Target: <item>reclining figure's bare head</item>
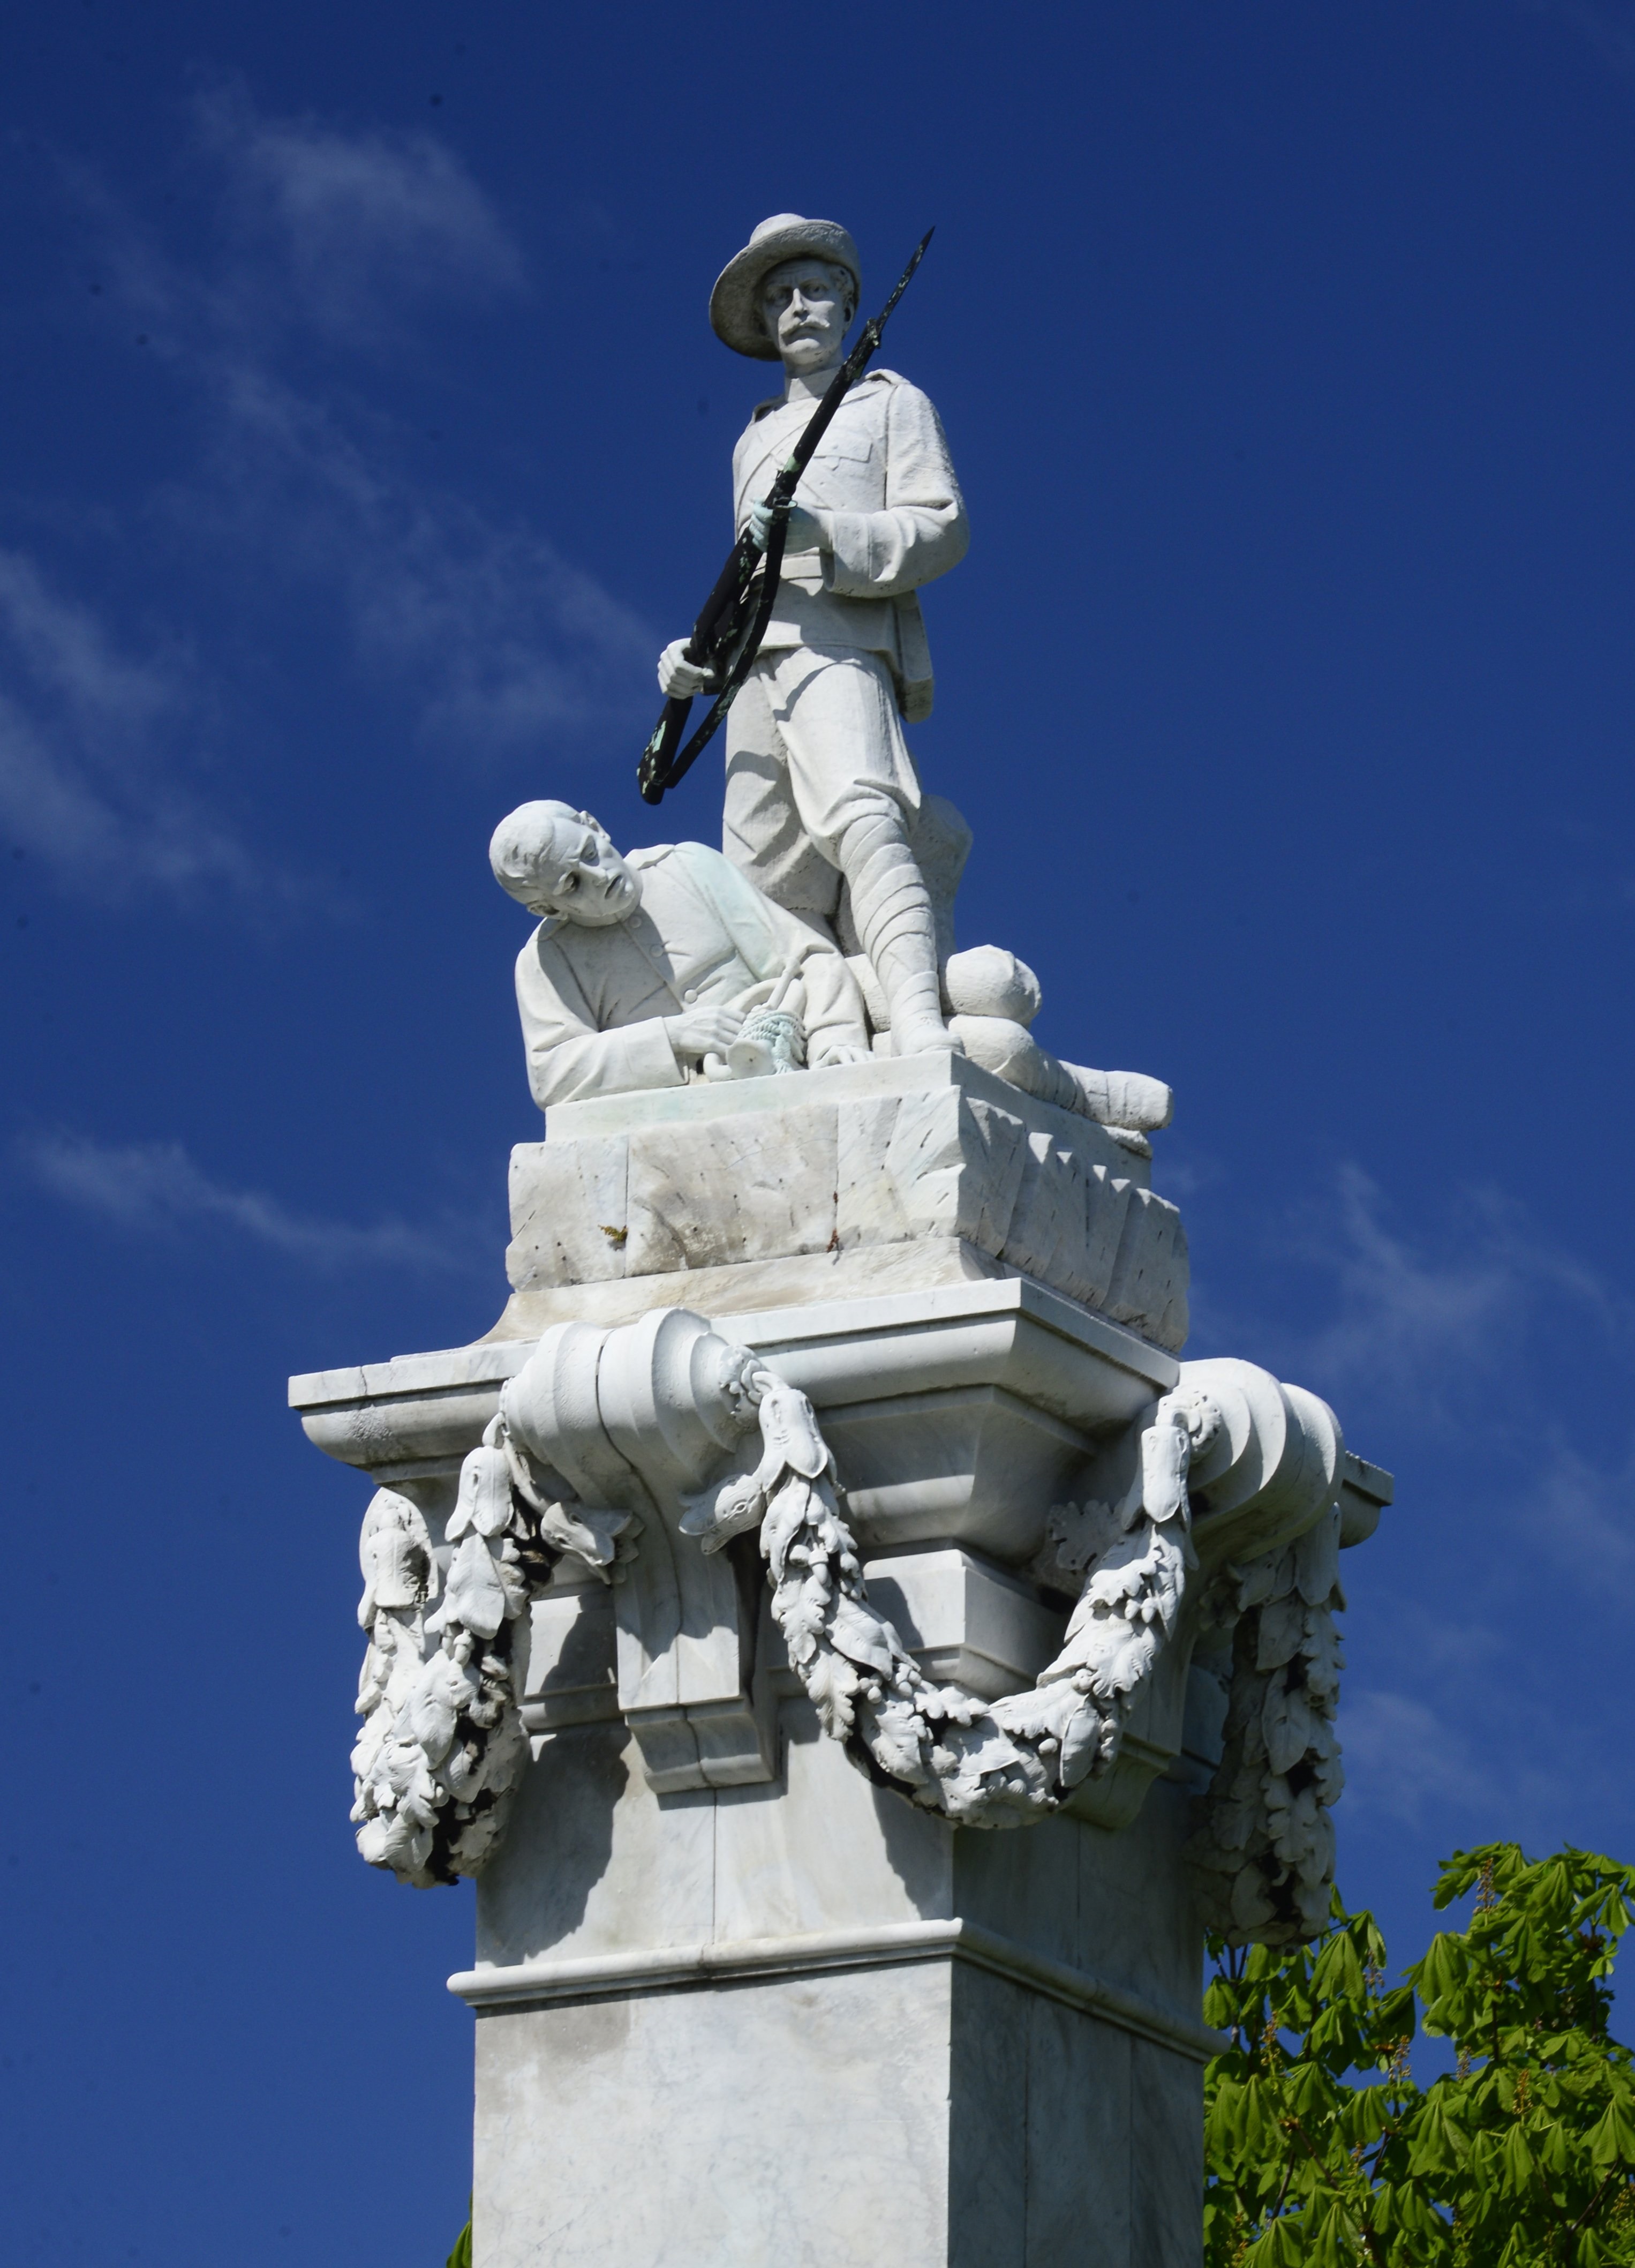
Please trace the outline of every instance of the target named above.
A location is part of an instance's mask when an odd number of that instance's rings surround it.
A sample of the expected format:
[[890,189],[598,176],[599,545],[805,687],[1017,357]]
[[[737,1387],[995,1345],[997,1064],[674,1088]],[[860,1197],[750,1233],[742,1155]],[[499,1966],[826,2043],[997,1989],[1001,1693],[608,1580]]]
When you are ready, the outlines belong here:
[[520,806],[500,822],[490,842],[490,865],[500,887],[535,915],[593,927],[609,926],[630,917],[640,903],[640,878],[615,850],[603,828],[592,815],[556,800],[536,800]]

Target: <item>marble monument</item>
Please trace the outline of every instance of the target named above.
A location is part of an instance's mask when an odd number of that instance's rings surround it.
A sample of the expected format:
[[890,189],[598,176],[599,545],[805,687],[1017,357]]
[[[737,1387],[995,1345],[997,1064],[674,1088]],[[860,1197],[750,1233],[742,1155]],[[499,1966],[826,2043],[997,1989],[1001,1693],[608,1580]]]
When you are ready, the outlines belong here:
[[[502,819],[490,849],[496,880],[535,918],[515,969],[527,1077],[546,1130],[512,1152],[508,1304],[475,1344],[294,1379],[290,1396],[314,1444],[367,1476],[353,1821],[362,1858],[416,1887],[476,1880],[475,1964],[448,1982],[477,2012],[474,2245],[479,2268],[1175,2268],[1201,2256],[1201,1933],[1280,1943],[1322,1929],[1332,1882],[1341,1550],[1366,1541],[1392,1491],[1317,1397],[1244,1359],[1186,1360],[1188,1256],[1178,1211],[1151,1186],[1153,1145],[1173,1102],[1160,1079],[1061,1062],[1034,1038],[1041,988],[1011,951],[954,946],[954,897],[970,835],[951,804],[924,792],[902,731],[930,705],[920,586],[963,555],[966,518],[935,412],[905,380],[873,372],[836,416],[801,492],[768,641],[729,717],[723,850],[685,841],[620,853],[593,814],[540,799]],[[733,465],[740,526],[835,366],[859,287],[856,246],[836,225],[783,215],[762,226],[717,284],[711,320],[729,347],[784,365],[784,393],[755,414]],[[660,660],[665,691],[691,690],[680,641]]]

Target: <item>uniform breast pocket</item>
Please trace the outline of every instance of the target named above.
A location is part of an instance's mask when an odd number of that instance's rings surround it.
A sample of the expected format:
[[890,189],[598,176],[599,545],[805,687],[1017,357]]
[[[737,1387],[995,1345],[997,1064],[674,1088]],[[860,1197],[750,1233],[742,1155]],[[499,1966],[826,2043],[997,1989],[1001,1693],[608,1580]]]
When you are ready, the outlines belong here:
[[876,453],[872,438],[866,435],[836,434],[832,431],[825,436],[816,453],[814,462],[821,467],[829,463],[865,464],[873,460]]
[[818,492],[818,501],[836,506],[875,507],[883,500],[883,475],[880,459],[869,436],[826,435],[814,460],[807,476],[812,490]]

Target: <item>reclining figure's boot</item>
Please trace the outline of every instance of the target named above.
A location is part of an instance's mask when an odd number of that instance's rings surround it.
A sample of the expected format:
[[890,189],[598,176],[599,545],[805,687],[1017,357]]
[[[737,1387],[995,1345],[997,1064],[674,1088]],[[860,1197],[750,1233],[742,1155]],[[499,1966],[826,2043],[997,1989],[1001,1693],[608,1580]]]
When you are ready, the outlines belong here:
[[932,1051],[961,1052],[960,1043],[949,1031],[942,1012],[934,917],[929,895],[906,838],[901,817],[883,813],[870,813],[847,828],[838,846],[857,932],[888,1002],[892,1052],[899,1057]]

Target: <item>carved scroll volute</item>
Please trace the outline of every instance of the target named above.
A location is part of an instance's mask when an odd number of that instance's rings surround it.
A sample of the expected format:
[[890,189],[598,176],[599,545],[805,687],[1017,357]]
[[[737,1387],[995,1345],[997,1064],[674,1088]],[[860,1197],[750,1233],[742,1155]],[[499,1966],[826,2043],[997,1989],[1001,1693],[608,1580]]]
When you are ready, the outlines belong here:
[[652,1312],[610,1342],[599,1373],[600,1410],[610,1440],[655,1488],[667,1494],[696,1491],[739,1448],[754,1428],[754,1412],[735,1403],[733,1389],[745,1354],[719,1336],[705,1319],[683,1308]]
[[617,1588],[619,1695],[622,1708],[676,1706],[679,1696],[675,1646],[682,1618],[678,1572],[664,1525],[656,1519],[652,1495],[642,1476],[610,1439],[600,1409],[602,1359],[613,1335],[605,1329],[571,1322],[547,1330],[527,1364],[503,1389],[500,1410],[506,1425],[539,1462],[557,1472],[585,1504],[632,1513],[642,1524],[638,1549]]
[[615,1593],[620,1706],[640,1742],[649,1781],[662,1792],[770,1778],[770,1736],[749,1693],[754,1617],[745,1610],[732,1560],[674,1548],[687,1495],[719,1469],[755,1422],[735,1388],[744,1356],[715,1335],[708,1322],[684,1309],[657,1311],[612,1332],[571,1322],[551,1329],[501,1398],[505,1422],[542,1462],[555,1469],[589,1504],[636,1513],[643,1524],[638,1547]]
[[[642,1744],[648,1778],[660,1791],[765,1781],[776,1768],[770,1721],[753,1698],[753,1650],[759,1592],[746,1600],[732,1555],[704,1556],[680,1535],[688,1497],[719,1470],[754,1428],[754,1414],[735,1390],[745,1357],[689,1310],[657,1311],[609,1338],[599,1371],[599,1403],[609,1440],[643,1477],[654,1513],[633,1573],[617,1601],[622,1703]],[[641,1714],[624,1702],[627,1660],[633,1672],[654,1646],[652,1605],[640,1583],[650,1540],[667,1559],[674,1588],[674,1623],[667,1600],[664,1655],[644,1672],[631,1702],[644,1705]]]
[[[1171,1642],[1131,1704],[1126,1738],[1116,1765],[1108,1778],[1081,1789],[1072,1808],[1103,1826],[1120,1828],[1136,1815],[1149,1783],[1181,1747],[1189,1668],[1198,1638],[1221,1611],[1222,1601],[1213,1579],[1225,1568],[1277,1551],[1321,1521],[1337,1499],[1344,1445],[1337,1422],[1325,1403],[1302,1388],[1281,1384],[1271,1373],[1245,1360],[1221,1359],[1183,1363],[1175,1392],[1205,1395],[1219,1414],[1219,1427],[1193,1459],[1186,1483],[1194,1513],[1191,1533],[1198,1563]],[[1103,1490],[1126,1476],[1138,1429],[1110,1451],[1100,1478]]]
[[1221,1611],[1221,1598],[1214,1579],[1223,1568],[1262,1558],[1307,1533],[1329,1513],[1337,1497],[1344,1444],[1337,1421],[1328,1405],[1302,1388],[1281,1383],[1268,1371],[1238,1359],[1213,1359],[1182,1364],[1178,1390],[1205,1394],[1220,1415],[1219,1431],[1194,1462],[1187,1484],[1194,1510],[1192,1537],[1199,1565],[1171,1648],[1146,1697],[1147,1713],[1142,1728],[1159,1750],[1178,1749],[1185,1706],[1186,1682],[1198,1636]]
[[1302,1534],[1333,1503],[1338,1491],[1344,1443],[1338,1422],[1325,1403],[1301,1388],[1282,1384],[1259,1366],[1234,1358],[1186,1362],[1181,1368],[1181,1386],[1205,1393],[1221,1412],[1222,1428],[1208,1451],[1196,1461],[1189,1484],[1198,1514],[1194,1529],[1195,1543],[1206,1572],[1228,1557],[1237,1561],[1275,1550]]
[[1344,1783],[1334,1724],[1342,1656],[1333,1616],[1342,1604],[1337,1567],[1344,1448],[1338,1425],[1325,1403],[1300,1388],[1274,1385],[1250,1365],[1226,1362],[1186,1366],[1219,1374],[1208,1386],[1226,1410],[1241,1395],[1235,1418],[1252,1412],[1244,1451],[1204,1486],[1194,1532],[1208,1581],[1199,1586],[1199,1611],[1212,1622],[1212,1675],[1228,1680],[1221,1755],[1187,1850],[1204,1917],[1233,1943],[1285,1943],[1319,1935],[1329,1918],[1335,1850],[1330,1808]]
[[571,1321],[547,1329],[526,1366],[503,1388],[499,1407],[507,1427],[541,1462],[560,1474],[584,1503],[644,1514],[648,1502],[628,1462],[610,1444],[599,1405],[599,1369],[608,1331]]

